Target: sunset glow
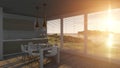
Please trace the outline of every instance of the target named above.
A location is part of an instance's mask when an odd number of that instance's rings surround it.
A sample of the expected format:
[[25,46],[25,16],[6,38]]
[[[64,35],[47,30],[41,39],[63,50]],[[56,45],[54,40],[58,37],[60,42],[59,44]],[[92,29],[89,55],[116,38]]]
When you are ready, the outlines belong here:
[[113,34],[110,33],[108,36],[107,42],[107,46],[108,48],[112,48],[113,42],[113,37],[114,39]]
[[[112,13],[111,7],[109,7],[108,11],[107,22],[106,27],[107,25],[108,32],[110,32],[111,32],[114,27],[114,25]],[[110,33],[108,34],[107,45],[108,48],[112,48],[113,42],[113,35],[114,34]]]
[[110,7],[108,10],[107,18],[106,21],[107,19],[106,25],[109,32],[112,31],[113,27],[114,29],[114,24],[113,20],[112,11]]

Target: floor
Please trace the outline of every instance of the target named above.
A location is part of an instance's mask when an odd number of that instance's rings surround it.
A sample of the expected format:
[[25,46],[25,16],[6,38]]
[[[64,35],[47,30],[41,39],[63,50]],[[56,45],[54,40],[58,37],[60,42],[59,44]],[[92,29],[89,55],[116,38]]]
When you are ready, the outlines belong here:
[[52,65],[52,63],[46,66],[45,68],[120,68],[120,65],[118,64],[116,64],[109,62],[97,60],[91,58],[80,56],[70,54],[66,53],[63,53],[62,51],[61,56],[61,63],[59,65],[55,65],[54,62]]
[[[109,62],[105,61],[102,61],[95,59],[83,56],[81,56],[78,54],[73,54],[66,52],[61,52],[61,60],[60,58],[61,63],[59,64],[58,64],[54,62],[47,64],[43,67],[48,68],[120,68],[120,64],[115,64],[108,61]],[[39,64],[34,63],[32,67],[31,66],[27,66],[23,68],[39,68],[38,65]]]

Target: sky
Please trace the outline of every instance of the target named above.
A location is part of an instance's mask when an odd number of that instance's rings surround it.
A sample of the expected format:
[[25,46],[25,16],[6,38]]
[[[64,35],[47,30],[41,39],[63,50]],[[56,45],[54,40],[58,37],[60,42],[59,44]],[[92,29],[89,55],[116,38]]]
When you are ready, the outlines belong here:
[[[93,30],[108,31],[118,33],[120,33],[120,9],[110,9],[112,10],[107,9],[109,10],[97,12],[88,14],[88,30]],[[84,29],[84,16],[82,15],[78,15],[76,16],[68,17],[63,19],[64,23],[64,33],[78,33],[79,31],[83,31]],[[60,33],[60,19],[58,19],[54,20],[48,21],[47,27],[48,29],[48,33]]]

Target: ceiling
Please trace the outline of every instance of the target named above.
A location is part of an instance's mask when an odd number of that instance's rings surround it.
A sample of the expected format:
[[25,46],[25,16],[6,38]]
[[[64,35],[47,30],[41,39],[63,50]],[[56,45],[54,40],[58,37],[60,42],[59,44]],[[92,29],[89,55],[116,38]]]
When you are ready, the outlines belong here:
[[[63,17],[67,16],[81,14],[85,13],[89,13],[99,11],[106,10],[108,8],[108,4],[111,4],[112,8],[120,8],[120,0],[0,0],[0,7],[3,7],[4,12],[7,13],[22,15],[29,16],[35,16],[36,14],[36,10],[35,8],[37,5],[42,6],[42,5],[44,1],[45,2],[47,3],[46,10],[46,14],[48,18],[60,18],[58,17],[65,16]],[[42,16],[42,7],[40,9],[40,16]]]

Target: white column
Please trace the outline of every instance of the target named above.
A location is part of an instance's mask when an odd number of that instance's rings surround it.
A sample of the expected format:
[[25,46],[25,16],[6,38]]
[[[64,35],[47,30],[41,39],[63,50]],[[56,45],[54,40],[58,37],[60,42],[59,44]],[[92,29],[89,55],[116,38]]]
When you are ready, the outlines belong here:
[[63,18],[61,18],[60,21],[60,48],[63,48]]
[[3,58],[3,10],[0,6],[0,60],[4,59]]
[[60,61],[60,51],[63,47],[63,18],[61,18],[60,21],[60,48],[58,48],[58,52],[57,59],[59,61],[57,61],[59,65]]
[[87,36],[87,32],[88,28],[87,23],[88,21],[87,14],[84,14],[84,53],[87,54],[87,39],[88,41]]

